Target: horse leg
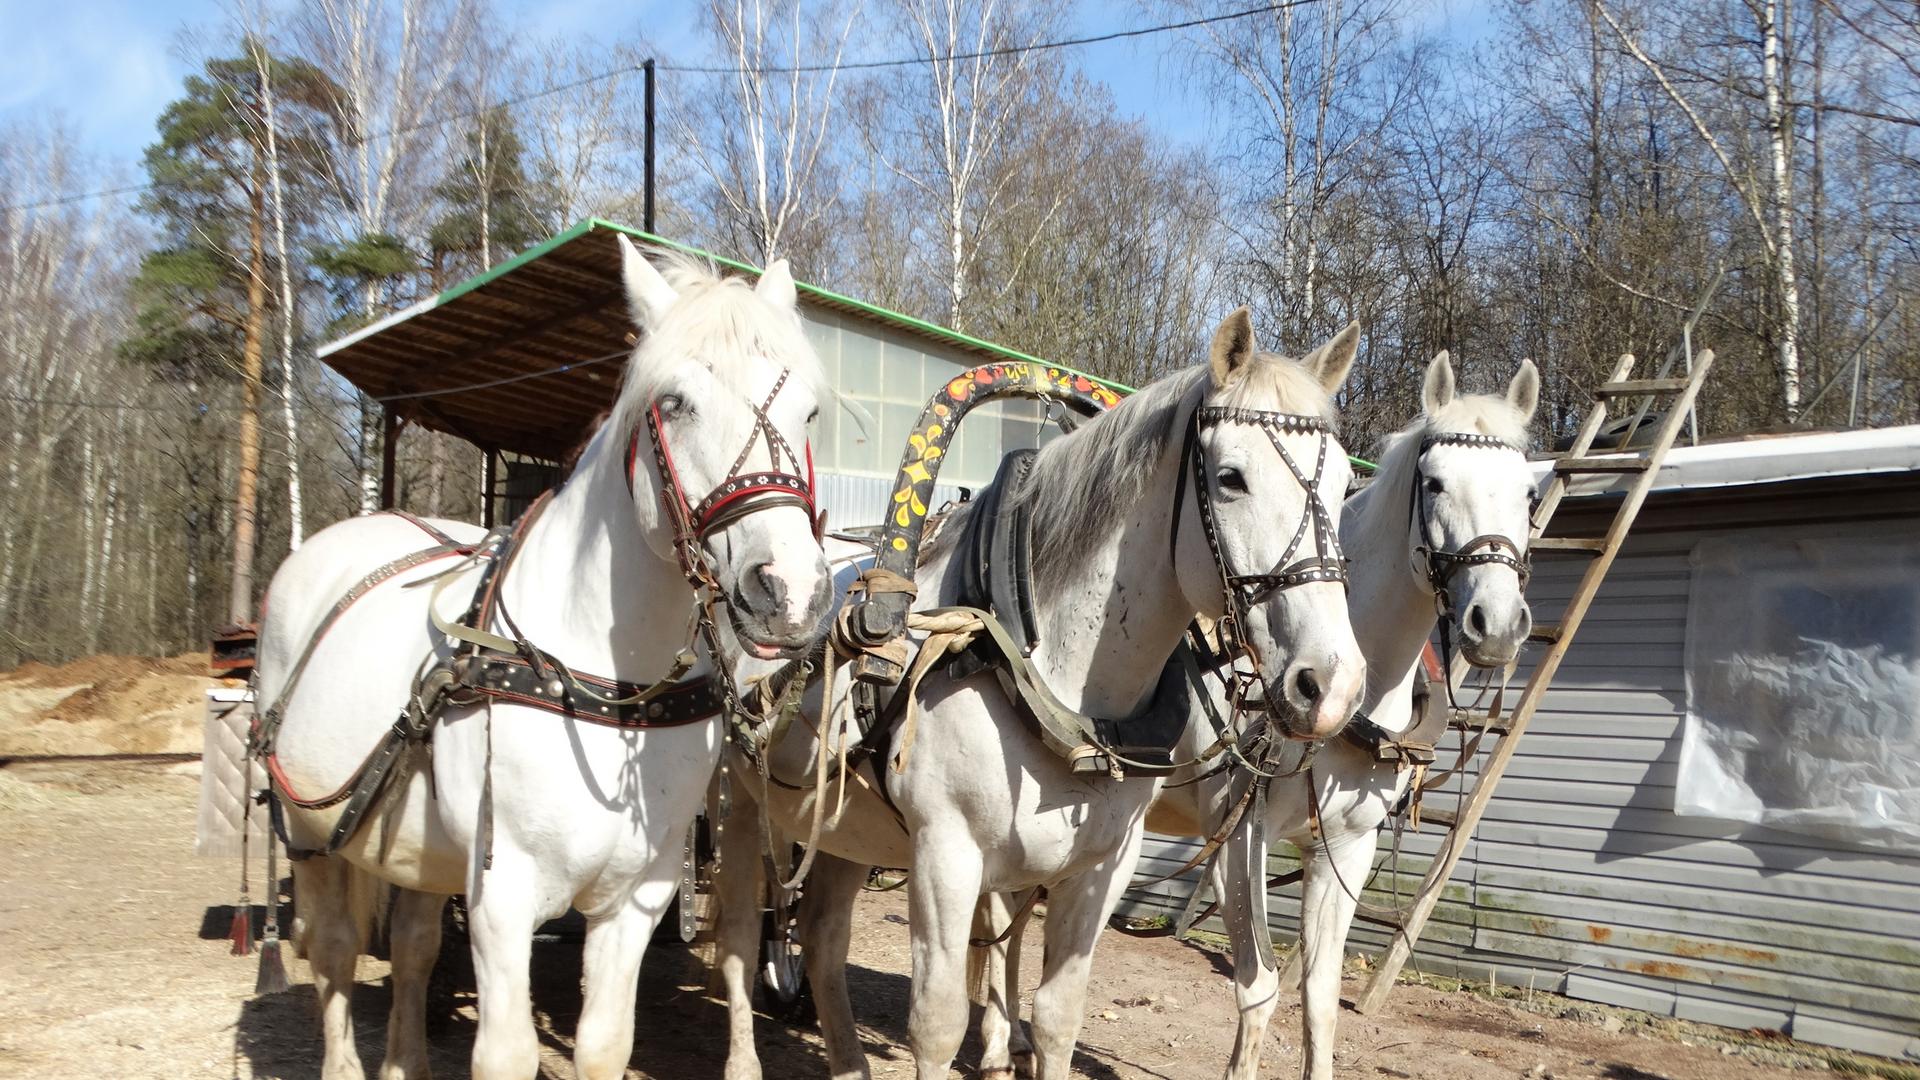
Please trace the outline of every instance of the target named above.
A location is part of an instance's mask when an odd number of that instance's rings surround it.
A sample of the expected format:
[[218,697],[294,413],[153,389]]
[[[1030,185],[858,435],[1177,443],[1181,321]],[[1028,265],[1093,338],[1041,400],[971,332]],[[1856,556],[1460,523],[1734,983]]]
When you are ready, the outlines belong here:
[[398,893],[389,920],[392,1001],[389,1014],[386,1051],[379,1076],[381,1080],[423,1080],[430,1075],[425,1027],[426,988],[441,947],[442,915],[447,896],[402,889]]
[[538,871],[532,860],[496,842],[492,867],[484,867],[476,851],[469,892],[469,925],[478,1002],[478,1021],[470,1073],[475,1080],[525,1080],[536,1075],[539,1068],[539,1046],[531,1008],[529,972],[533,932],[542,920],[535,893]]
[[1302,847],[1304,873],[1301,946],[1304,969],[1303,1018],[1303,1075],[1311,1080],[1332,1080],[1344,947],[1357,905],[1357,893],[1365,879],[1376,850],[1377,834],[1371,828],[1354,835],[1327,838],[1324,851],[1311,841]]
[[1022,904],[1016,911],[1009,912],[1010,894],[990,893],[980,899],[973,936],[986,940],[1001,939],[995,944],[973,949],[969,959],[981,967],[974,981],[983,1010],[981,1028],[983,1047],[980,1070],[982,1077],[1011,1076],[1032,1077],[1034,1068],[1033,1051],[1019,1016],[1021,941],[1033,908],[1021,893]]
[[966,976],[968,937],[983,875],[981,854],[962,830],[940,831],[923,826],[915,836],[913,870],[909,882],[912,970],[909,1029],[918,1080],[945,1080],[965,1034],[969,1016]]
[[1071,1057],[1084,1016],[1092,956],[1097,939],[1127,885],[1136,862],[1142,835],[1136,828],[1126,846],[1097,868],[1048,889],[1041,980],[1035,995],[1031,1036],[1035,1053],[1035,1076],[1040,1080],[1066,1080],[1071,1074]]
[[716,850],[714,889],[718,908],[715,932],[715,963],[726,994],[730,1035],[724,1080],[759,1080],[762,1074],[754,1039],[753,981],[761,947],[762,914],[766,897],[765,840],[758,807],[745,792],[735,789],[730,810],[724,818],[713,816]]
[[366,929],[355,910],[353,868],[341,858],[317,856],[294,862],[292,868],[297,909],[301,912],[302,947],[312,969],[319,1006],[325,1048],[321,1074],[322,1080],[364,1080],[365,1073],[357,1051],[352,1025],[351,1002],[357,958],[365,943]]
[[660,845],[659,853],[632,892],[615,904],[612,911],[589,918],[583,957],[584,1003],[575,1039],[575,1075],[582,1080],[617,1080],[625,1075],[633,1049],[637,984],[642,961],[655,927],[675,893],[682,847],[669,843]]
[[868,876],[868,867],[821,853],[817,857],[806,885],[800,918],[806,964],[833,1080],[866,1080],[870,1074],[854,1020],[846,976],[853,906]]
[[1256,1080],[1265,1036],[1278,999],[1281,976],[1275,964],[1267,918],[1265,867],[1268,853],[1263,834],[1249,824],[1233,830],[1212,865],[1213,884],[1224,914],[1233,954],[1234,986],[1238,1019],[1236,1039],[1226,1072],[1227,1080]]

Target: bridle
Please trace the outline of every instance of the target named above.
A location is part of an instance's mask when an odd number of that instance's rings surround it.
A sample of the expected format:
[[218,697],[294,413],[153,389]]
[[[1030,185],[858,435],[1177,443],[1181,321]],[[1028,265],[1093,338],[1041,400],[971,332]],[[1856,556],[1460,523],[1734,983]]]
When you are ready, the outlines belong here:
[[1428,435],[1422,441],[1416,454],[1410,499],[1410,516],[1421,541],[1414,550],[1423,558],[1425,579],[1436,596],[1436,607],[1443,621],[1453,613],[1449,585],[1454,574],[1468,566],[1494,564],[1505,565],[1514,570],[1523,591],[1531,577],[1530,554],[1509,536],[1490,533],[1476,536],[1457,549],[1441,548],[1435,539],[1426,494],[1425,454],[1433,447],[1442,445],[1503,450],[1525,454],[1521,448],[1495,436],[1473,433],[1448,432]]
[[[1182,453],[1187,467],[1179,472],[1174,497],[1170,554],[1176,559],[1185,488],[1190,472],[1204,538],[1221,581],[1226,604],[1218,625],[1221,653],[1231,655],[1244,643],[1240,631],[1251,608],[1277,592],[1316,582],[1336,582],[1348,587],[1348,562],[1340,548],[1338,535],[1319,489],[1331,448],[1340,449],[1330,423],[1325,417],[1219,406],[1200,406],[1190,417]],[[1236,573],[1220,544],[1218,523],[1208,481],[1206,455],[1200,440],[1201,432],[1220,424],[1250,425],[1263,431],[1307,496],[1307,510],[1273,570],[1263,573]],[[1318,434],[1317,454],[1311,475],[1303,471],[1281,441],[1281,434]],[[1245,650],[1269,702],[1284,700],[1272,694],[1256,653]],[[1313,553],[1299,555],[1311,534]]]
[[[659,498],[674,532],[673,544],[683,573],[696,590],[720,591],[703,544],[710,534],[759,511],[793,505],[805,510],[818,538],[822,527],[814,496],[815,481],[810,441],[804,445],[804,455],[796,453],[771,420],[769,411],[790,377],[790,369],[782,369],[763,403],[746,402],[754,415],[753,430],[725,476],[706,496],[695,503],[689,498],[664,435],[662,414],[657,400],[644,413],[644,425],[652,446],[657,471],[663,483]],[[767,445],[771,469],[744,473],[747,459],[763,437]],[[639,446],[638,428],[630,436],[627,467],[628,487],[632,493]],[[783,469],[783,458],[793,468]]]
[[[1433,446],[1442,445],[1501,450],[1524,454],[1524,449],[1496,436],[1473,433],[1450,432],[1427,435],[1416,452],[1410,499],[1411,528],[1417,528],[1420,542],[1415,549],[1424,559],[1424,575],[1435,599],[1437,628],[1441,647],[1442,680],[1450,709],[1458,711],[1451,672],[1454,655],[1452,632],[1454,615],[1450,584],[1456,572],[1468,566],[1498,564],[1514,569],[1520,590],[1524,591],[1531,576],[1531,554],[1511,538],[1502,534],[1481,534],[1459,548],[1450,550],[1439,547],[1435,540],[1427,502],[1424,457]],[[1537,507],[1537,495],[1529,506],[1529,523]]]

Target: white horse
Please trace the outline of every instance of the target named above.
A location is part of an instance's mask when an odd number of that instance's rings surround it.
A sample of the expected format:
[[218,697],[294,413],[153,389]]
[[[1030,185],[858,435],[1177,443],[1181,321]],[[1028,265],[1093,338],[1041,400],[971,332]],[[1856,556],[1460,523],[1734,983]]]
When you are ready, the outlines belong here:
[[[448,894],[466,893],[479,999],[473,1077],[533,1077],[539,1058],[528,988],[531,939],[536,926],[574,906],[586,915],[585,995],[574,1055],[580,1077],[620,1077],[631,1054],[638,965],[657,919],[672,897],[682,841],[718,758],[722,727],[712,708],[676,727],[586,722],[616,694],[594,696],[585,673],[638,684],[668,676],[704,680],[712,658],[684,653],[700,600],[682,568],[704,569],[731,624],[729,638],[767,657],[809,646],[821,629],[831,593],[809,501],[768,489],[800,490],[796,455],[825,384],[797,315],[795,288],[783,262],[768,268],[756,287],[669,256],[664,274],[621,238],[625,287],[644,336],[630,362],[616,410],[587,447],[572,478],[515,534],[513,556],[493,580],[492,620],[476,628],[528,642],[565,665],[530,689],[581,706],[577,717],[500,698],[444,708],[431,723],[430,763],[397,772],[377,811],[336,852],[295,862],[299,945],[311,963],[322,1010],[326,1080],[364,1077],[352,1034],[348,994],[383,882],[400,887],[391,915],[394,996],[382,1080],[427,1076],[422,996],[439,944],[440,914]],[[375,568],[430,545],[434,529],[470,546],[482,538],[472,525],[377,514],[336,524],[311,538],[274,576],[264,606],[258,687],[261,703],[284,711],[267,759],[294,849],[322,850],[342,811],[320,794],[341,790],[407,707],[417,673],[458,645],[429,622],[466,613],[483,561],[446,553],[368,589],[335,619],[328,612]]]
[[[1233,581],[1240,637],[1263,669],[1276,722],[1297,739],[1327,738],[1345,723],[1362,690],[1363,672],[1338,579],[1286,580],[1300,553],[1330,542],[1350,469],[1329,431],[1331,399],[1351,366],[1359,334],[1355,325],[1299,362],[1258,352],[1244,308],[1215,333],[1209,363],[1165,377],[1042,450],[1011,507],[1032,510],[1034,672],[1072,711],[1123,718],[1146,708],[1165,664],[1196,612],[1218,618],[1229,609],[1223,579]],[[993,673],[932,676],[919,687],[916,719],[894,720],[892,767],[858,773],[843,808],[828,816],[800,915],[807,962],[834,1077],[867,1077],[843,979],[852,902],[871,865],[911,866],[912,992],[909,1028],[918,1077],[944,1079],[967,1026],[966,951],[975,902],[984,891],[1048,888],[1046,968],[1034,1008],[1039,1076],[1065,1078],[1082,1018],[1093,947],[1136,862],[1152,778],[1078,774],[1042,743]],[[733,812],[723,823],[720,951],[733,1024],[727,1075],[732,1080],[759,1077],[744,976],[757,941],[758,821],[750,800],[765,800],[775,824],[788,835],[807,835],[812,794],[767,784],[736,763]],[[917,610],[937,608],[963,595],[962,535],[981,497],[945,522],[918,574]],[[818,687],[771,760],[774,776],[801,777],[818,746],[812,717],[820,717]],[[846,695],[839,695],[825,731],[845,730]],[[1204,531],[1210,504],[1217,555]]]
[[[1523,361],[1503,396],[1456,396],[1453,367],[1444,352],[1427,369],[1420,418],[1389,440],[1374,482],[1347,502],[1340,538],[1352,561],[1351,617],[1368,667],[1367,691],[1361,713],[1391,734],[1431,743],[1444,728],[1445,710],[1433,711],[1441,730],[1420,724],[1412,705],[1420,657],[1444,606],[1463,655],[1478,667],[1501,667],[1512,661],[1531,628],[1523,571],[1535,482],[1523,451],[1540,384],[1534,364]],[[1412,772],[1341,738],[1320,747],[1308,770],[1270,782],[1261,838],[1242,826],[1223,845],[1211,873],[1233,948],[1239,1028],[1226,1075],[1230,1080],[1252,1080],[1283,979],[1273,960],[1266,917],[1266,839],[1278,836],[1296,845],[1302,861],[1303,1076],[1330,1080],[1344,944],[1376,851],[1378,830],[1405,791]],[[1182,786],[1197,770],[1172,776],[1148,812],[1148,830],[1175,836],[1215,837],[1247,789],[1248,777],[1221,773]],[[1018,997],[1018,930],[1012,932],[1013,952],[989,966],[990,992],[982,1025],[986,1065],[1003,1068],[1031,1053],[1005,1011]],[[1180,757],[1203,751],[1212,734],[1206,724],[1190,724]],[[991,921],[996,930],[1008,923],[1006,900],[999,898]],[[1225,717],[1229,706],[1216,692],[1215,707]]]

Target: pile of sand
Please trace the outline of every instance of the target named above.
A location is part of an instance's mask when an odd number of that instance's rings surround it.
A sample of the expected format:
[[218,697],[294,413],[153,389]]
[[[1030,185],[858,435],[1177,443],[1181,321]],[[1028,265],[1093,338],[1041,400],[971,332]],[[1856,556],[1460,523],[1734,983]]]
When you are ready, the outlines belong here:
[[31,662],[0,676],[0,755],[87,754],[197,752],[201,747],[206,688],[211,685],[204,651],[167,658],[98,655],[55,666]]

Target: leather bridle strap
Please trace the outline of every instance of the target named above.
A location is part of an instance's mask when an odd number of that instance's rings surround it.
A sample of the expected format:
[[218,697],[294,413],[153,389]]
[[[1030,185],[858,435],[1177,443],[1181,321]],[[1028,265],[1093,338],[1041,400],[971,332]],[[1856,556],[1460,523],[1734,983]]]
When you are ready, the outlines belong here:
[[[653,450],[657,472],[662,482],[661,501],[674,533],[674,544],[685,576],[697,589],[714,583],[701,546],[709,534],[756,512],[780,506],[799,506],[820,529],[814,493],[815,481],[810,442],[803,455],[796,453],[771,420],[769,410],[788,381],[790,369],[782,369],[763,403],[746,402],[754,417],[753,431],[723,480],[696,504],[689,498],[664,435],[664,421],[657,401],[649,406],[641,418]],[[755,447],[764,437],[771,467],[765,471],[741,472]],[[639,427],[630,435],[627,476],[631,492],[639,449]]]
[[1428,510],[1424,469],[1421,463],[1429,449],[1438,445],[1445,445],[1505,450],[1522,454],[1521,449],[1506,441],[1490,435],[1454,432],[1432,434],[1423,439],[1415,459],[1415,473],[1411,482],[1410,515],[1421,539],[1418,549],[1424,557],[1428,584],[1434,589],[1443,617],[1450,612],[1448,585],[1454,573],[1466,566],[1495,564],[1509,566],[1517,575],[1523,590],[1531,577],[1530,556],[1513,538],[1499,534],[1484,534],[1475,537],[1457,549],[1442,549],[1436,540]]

